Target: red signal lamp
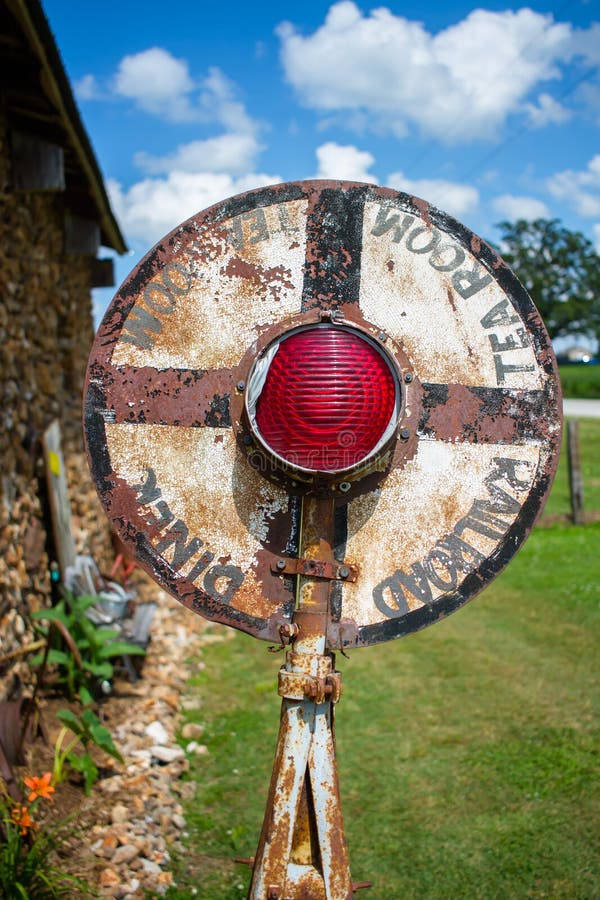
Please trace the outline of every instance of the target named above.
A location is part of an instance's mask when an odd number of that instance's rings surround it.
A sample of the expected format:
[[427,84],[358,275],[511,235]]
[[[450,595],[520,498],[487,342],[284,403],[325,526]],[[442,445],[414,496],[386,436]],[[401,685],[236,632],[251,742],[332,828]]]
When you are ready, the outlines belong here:
[[367,334],[347,325],[323,323],[292,329],[272,341],[254,362],[249,374],[246,393],[246,415],[255,440],[279,469],[305,481],[320,476],[330,481],[373,470],[387,451],[397,431],[401,404],[400,382],[393,362],[383,347]]

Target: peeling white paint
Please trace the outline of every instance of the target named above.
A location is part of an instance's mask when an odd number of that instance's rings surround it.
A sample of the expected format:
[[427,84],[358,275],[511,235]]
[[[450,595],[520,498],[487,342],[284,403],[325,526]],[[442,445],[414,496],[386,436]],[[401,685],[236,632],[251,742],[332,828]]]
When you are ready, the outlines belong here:
[[[342,616],[354,619],[359,626],[382,621],[386,618],[375,608],[373,597],[375,586],[399,569],[409,572],[412,564],[423,560],[443,537],[451,533],[458,522],[467,515],[474,501],[489,499],[484,480],[493,470],[495,457],[523,460],[528,464],[518,468],[519,478],[527,482],[530,487],[518,493],[503,482],[501,487],[522,503],[532,486],[540,461],[540,448],[535,445],[515,446],[497,445],[453,444],[421,439],[417,454],[406,466],[391,473],[380,490],[351,502],[348,511],[348,534],[346,560],[360,564],[360,577],[356,583],[344,585]],[[486,536],[469,534],[469,542],[485,556],[491,555],[499,542]],[[502,516],[507,531],[516,516]],[[442,596],[443,590],[434,588],[434,597]],[[423,604],[409,598],[414,608]]]
[[[300,311],[306,243],[306,201],[285,202],[290,229],[282,232],[277,204],[264,209],[269,228],[269,238],[235,249],[223,238],[217,239],[212,231],[203,231],[196,243],[180,251],[177,263],[193,274],[191,287],[187,294],[177,297],[173,311],[158,315],[163,327],[159,334],[151,333],[153,348],[145,349],[121,340],[117,343],[112,356],[113,365],[152,366],[158,368],[212,369],[236,364],[256,337],[256,329]],[[147,308],[141,296],[135,303]],[[160,284],[160,272],[151,282]],[[129,314],[135,316],[136,306]],[[225,220],[221,228],[228,228]]]
[[[518,329],[525,329],[525,324],[511,304],[508,308],[509,317],[516,321],[492,328],[483,328],[481,319],[498,303],[508,299],[496,281],[492,280],[466,300],[453,286],[452,279],[458,270],[445,272],[434,269],[429,262],[431,254],[410,251],[405,243],[413,228],[424,228],[423,220],[416,217],[402,240],[394,241],[395,229],[391,228],[382,235],[372,233],[382,206],[378,203],[366,203],[364,216],[360,298],[360,305],[366,319],[402,343],[421,381],[439,383],[456,383],[468,386],[499,386],[494,355],[500,356],[503,363],[521,367],[520,371],[506,371],[502,386],[533,390],[542,386],[542,374],[531,345],[495,354],[489,337],[494,334],[501,346],[511,341],[519,343]],[[465,249],[465,260],[460,269],[477,270],[482,277],[489,275],[471,253]],[[397,214],[401,221],[407,214],[392,206],[388,215]],[[454,238],[444,235],[443,243],[457,245]]]

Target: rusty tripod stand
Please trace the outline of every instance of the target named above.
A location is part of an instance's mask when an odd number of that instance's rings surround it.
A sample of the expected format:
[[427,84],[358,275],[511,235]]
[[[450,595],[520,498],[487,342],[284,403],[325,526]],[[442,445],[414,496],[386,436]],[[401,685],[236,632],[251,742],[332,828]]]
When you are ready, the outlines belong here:
[[[330,610],[331,580],[340,566],[334,556],[334,500],[329,497],[307,497],[303,499],[300,559],[288,561],[298,575],[298,601],[291,625],[283,626],[282,633],[292,646],[279,673],[278,694],[283,697],[278,741],[266,810],[247,900],[352,900],[357,889],[371,886],[368,882],[352,884],[340,803],[334,735],[334,705],[341,695],[341,676],[335,669],[334,655],[326,650],[326,636]],[[276,565],[281,574],[285,573],[287,562],[281,559]]]

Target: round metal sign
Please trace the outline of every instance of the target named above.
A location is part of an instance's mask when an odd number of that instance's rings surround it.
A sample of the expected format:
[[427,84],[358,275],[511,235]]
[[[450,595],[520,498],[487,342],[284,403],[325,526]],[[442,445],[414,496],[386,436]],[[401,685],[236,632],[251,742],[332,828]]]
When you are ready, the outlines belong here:
[[[91,470],[108,517],[133,556],[173,595],[192,610],[266,640],[275,640],[294,613],[302,495],[310,492],[335,496],[335,556],[340,565],[332,577],[330,648],[373,644],[412,632],[453,611],[485,587],[518,550],[541,509],[557,464],[561,427],[559,382],[550,342],[533,302],[496,252],[459,223],[419,199],[384,188],[345,182],[307,181],[266,188],[235,197],[189,219],[158,244],[131,273],[110,305],[96,338],[89,363],[85,404],[85,431]],[[342,330],[348,369],[341,379],[352,397],[352,379],[363,371],[357,352],[383,372],[393,396],[380,426],[375,451],[350,453],[359,439],[351,424],[340,429],[336,454],[313,465],[310,446],[296,465],[273,418],[255,416],[255,406],[273,358],[280,353],[273,391],[286,392],[286,366],[302,366],[303,353],[313,352],[319,378],[319,341],[338,338]],[[281,441],[273,455],[259,428]],[[295,409],[294,393],[284,396],[285,409]]]

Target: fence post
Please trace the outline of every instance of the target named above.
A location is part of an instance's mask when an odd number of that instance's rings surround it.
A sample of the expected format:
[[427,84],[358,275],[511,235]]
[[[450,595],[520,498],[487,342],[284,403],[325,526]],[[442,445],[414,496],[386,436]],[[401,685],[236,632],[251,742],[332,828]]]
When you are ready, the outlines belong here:
[[584,523],[584,516],[583,512],[584,502],[583,480],[581,470],[579,436],[579,424],[577,420],[569,420],[567,424],[568,454],[568,461],[570,496],[573,522],[578,525]]

